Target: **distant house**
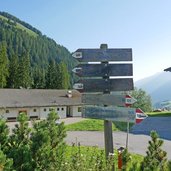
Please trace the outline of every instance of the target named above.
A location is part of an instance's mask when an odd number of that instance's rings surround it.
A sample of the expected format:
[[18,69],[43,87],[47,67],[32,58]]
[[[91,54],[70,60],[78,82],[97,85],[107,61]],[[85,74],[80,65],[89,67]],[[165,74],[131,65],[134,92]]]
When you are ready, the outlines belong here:
[[64,90],[59,90],[37,89],[0,89],[0,113],[1,117],[2,117],[9,120],[15,120],[19,113],[24,112],[31,118],[41,119],[46,118],[49,112],[53,109],[57,112],[61,119],[62,118],[77,116],[81,116],[81,95],[78,91],[74,90],[70,91]]
[[171,67],[167,68],[163,70],[166,71],[167,73],[167,71],[171,72]]

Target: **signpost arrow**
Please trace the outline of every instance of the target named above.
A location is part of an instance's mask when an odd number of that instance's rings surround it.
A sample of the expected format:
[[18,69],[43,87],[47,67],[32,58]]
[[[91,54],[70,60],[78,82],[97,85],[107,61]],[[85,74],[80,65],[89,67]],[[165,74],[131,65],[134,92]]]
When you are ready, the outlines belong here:
[[117,49],[80,49],[76,50],[76,52],[71,55],[79,61],[82,62],[87,62],[104,61],[132,61],[132,49],[128,48],[119,49],[115,48]]
[[115,121],[122,121],[127,122],[127,121],[135,123],[135,119],[136,115],[135,109],[131,108],[119,107],[108,107],[92,106],[85,106],[83,109],[83,117],[88,118],[99,119]]
[[[128,91],[133,89],[133,79],[131,78],[119,78],[117,79],[86,79],[78,81],[73,87],[75,87],[78,91],[85,92],[96,92],[113,91]],[[75,85],[81,85],[83,85],[79,87],[79,89],[76,88],[77,86]],[[82,84],[79,84],[77,83],[81,83]]]
[[140,108],[137,108],[136,111],[136,119],[135,123],[137,124],[141,122],[148,117]]
[[82,102],[87,105],[101,105],[118,106],[129,106],[133,104],[133,103],[137,101],[132,97],[130,95],[118,94],[117,95],[111,94],[99,94],[96,93],[92,94],[83,94],[82,97]]
[[113,76],[132,76],[133,74],[132,64],[106,64],[102,63],[100,64],[81,64],[77,66],[71,71],[75,72],[75,74],[81,77],[96,77]]
[[135,103],[137,100],[129,95],[126,95],[125,98],[125,106],[128,107]]

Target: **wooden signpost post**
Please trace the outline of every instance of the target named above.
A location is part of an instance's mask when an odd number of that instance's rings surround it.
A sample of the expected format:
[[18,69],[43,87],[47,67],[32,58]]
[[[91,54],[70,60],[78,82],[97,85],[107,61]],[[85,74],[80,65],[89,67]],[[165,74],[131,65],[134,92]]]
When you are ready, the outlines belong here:
[[[133,109],[122,107],[119,108],[115,106],[128,106],[136,101],[131,96],[127,96],[123,94],[110,94],[111,91],[126,91],[133,90],[133,81],[132,74],[133,76],[132,57],[132,49],[128,48],[122,49],[108,49],[107,44],[102,44],[99,49],[79,49],[73,53],[73,57],[77,59],[81,63],[73,69],[73,72],[81,78],[78,82],[74,84],[74,88],[83,93],[82,100],[85,105],[86,105],[83,109],[83,117],[102,119],[104,120],[104,129],[105,145],[106,157],[108,157],[109,153],[113,153],[112,121],[113,120],[117,120],[124,121],[129,118],[132,122],[135,118],[135,110]],[[96,105],[102,105],[100,106],[94,106]]]

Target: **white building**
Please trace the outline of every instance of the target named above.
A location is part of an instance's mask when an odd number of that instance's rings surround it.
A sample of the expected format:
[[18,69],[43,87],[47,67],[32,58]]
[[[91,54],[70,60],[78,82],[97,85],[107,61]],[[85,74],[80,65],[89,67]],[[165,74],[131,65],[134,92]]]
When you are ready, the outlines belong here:
[[20,112],[24,112],[31,118],[41,119],[46,118],[49,112],[53,109],[57,112],[61,119],[62,118],[77,116],[81,116],[81,95],[78,91],[74,90],[70,91],[65,90],[39,89],[0,89],[0,116],[10,121],[16,120],[16,118]]

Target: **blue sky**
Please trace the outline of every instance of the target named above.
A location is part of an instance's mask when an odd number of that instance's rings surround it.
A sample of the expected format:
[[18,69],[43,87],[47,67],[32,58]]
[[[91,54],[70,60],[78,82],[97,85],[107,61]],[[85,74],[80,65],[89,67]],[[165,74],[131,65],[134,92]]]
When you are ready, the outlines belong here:
[[53,39],[59,44],[63,45],[72,52],[80,48],[99,48],[101,43],[107,43],[109,48],[133,48],[133,57],[134,79],[135,81],[162,71],[166,68],[171,66],[171,1],[169,0],[112,0],[49,0],[51,1],[45,0],[0,0],[0,11],[4,11],[9,13],[30,24],[40,30],[44,34]]

